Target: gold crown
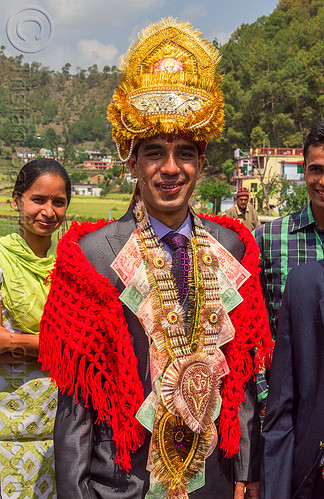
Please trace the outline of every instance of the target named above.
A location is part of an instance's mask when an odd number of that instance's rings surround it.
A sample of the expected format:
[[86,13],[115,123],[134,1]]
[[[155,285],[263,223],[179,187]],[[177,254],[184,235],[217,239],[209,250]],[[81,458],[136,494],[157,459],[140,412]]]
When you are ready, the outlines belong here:
[[194,141],[207,141],[212,137],[218,137],[224,125],[223,96],[220,87],[221,77],[218,66],[220,57],[216,48],[188,23],[179,22],[171,16],[143,29],[137,40],[129,49],[126,55],[122,58],[121,67],[123,74],[120,85],[115,91],[112,102],[108,107],[108,117],[112,124],[112,134],[119,153],[130,156],[134,142],[138,139],[142,140],[157,134],[170,133],[182,135]]

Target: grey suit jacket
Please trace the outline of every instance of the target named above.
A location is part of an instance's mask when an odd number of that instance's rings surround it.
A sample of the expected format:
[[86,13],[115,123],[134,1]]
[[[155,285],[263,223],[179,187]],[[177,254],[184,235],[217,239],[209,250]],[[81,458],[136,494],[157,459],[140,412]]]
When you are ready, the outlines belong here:
[[[120,470],[114,462],[115,446],[111,429],[106,423],[99,425],[94,424],[96,416],[92,408],[85,408],[83,403],[75,404],[73,397],[60,393],[54,435],[57,490],[59,499],[82,499],[86,498],[119,499],[143,498],[149,487],[149,474],[146,470],[146,466],[150,436],[147,435],[144,445],[132,454],[132,471],[128,474]],[[218,447],[206,461],[206,486],[189,495],[198,499],[213,497],[228,499],[233,498],[234,472],[236,480],[258,480],[258,468],[259,420],[256,407],[256,392],[254,382],[250,381],[246,390],[246,400],[241,406],[240,416],[241,424],[241,450],[234,460],[225,460]],[[128,211],[121,219],[99,230],[86,235],[79,242],[80,248],[99,273],[107,277],[120,293],[124,290],[124,285],[110,266],[112,262],[136,228],[132,212]],[[124,312],[132,339],[133,348],[137,358],[139,375],[143,384],[145,397],[151,392],[148,344],[146,335],[138,319],[125,305]],[[211,221],[203,220],[204,227],[240,261],[244,255],[245,247],[239,240],[236,233]],[[215,496],[215,490],[221,491]]]

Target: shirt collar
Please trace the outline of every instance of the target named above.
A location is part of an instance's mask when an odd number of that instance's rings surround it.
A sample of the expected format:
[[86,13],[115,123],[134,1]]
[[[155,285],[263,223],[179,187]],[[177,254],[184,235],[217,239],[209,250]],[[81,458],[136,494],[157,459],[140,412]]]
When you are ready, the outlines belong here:
[[152,226],[154,233],[160,241],[165,235],[171,231],[179,233],[186,236],[189,240],[192,232],[192,221],[191,216],[189,210],[187,216],[183,223],[178,230],[174,231],[164,224],[150,215],[149,214],[149,219]]
[[244,213],[249,212],[249,201],[246,207],[245,212],[242,212],[239,207],[237,203],[237,201],[235,204],[237,212],[240,213],[246,214]]
[[292,233],[292,232],[300,230],[304,228],[309,225],[315,224],[316,222],[313,215],[311,207],[311,200],[301,211],[297,212],[290,232]]

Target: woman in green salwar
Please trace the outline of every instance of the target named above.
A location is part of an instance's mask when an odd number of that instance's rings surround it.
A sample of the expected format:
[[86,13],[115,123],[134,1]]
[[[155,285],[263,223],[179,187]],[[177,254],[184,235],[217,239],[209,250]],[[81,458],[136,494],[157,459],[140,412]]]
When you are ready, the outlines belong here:
[[71,196],[71,185],[67,172],[57,161],[48,159],[37,159],[26,164],[19,172],[13,192],[13,208],[19,212],[19,232],[0,238],[0,271],[2,320],[0,327],[0,462],[1,492],[3,498],[55,498],[54,454],[52,437],[57,401],[56,389],[37,362],[39,345],[39,325],[50,284],[47,278],[53,267],[55,250],[51,244],[51,235],[62,225]]

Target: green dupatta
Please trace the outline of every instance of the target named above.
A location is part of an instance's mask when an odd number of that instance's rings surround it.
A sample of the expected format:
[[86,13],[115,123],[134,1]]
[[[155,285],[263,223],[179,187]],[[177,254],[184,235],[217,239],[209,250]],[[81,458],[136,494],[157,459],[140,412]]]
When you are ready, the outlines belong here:
[[7,310],[9,315],[13,320],[18,329],[22,329],[25,333],[39,334],[39,325],[50,286],[49,281],[45,282],[49,274],[53,267],[54,259],[53,254],[44,258],[37,257],[22,237],[19,234],[13,233],[0,238],[0,267],[3,271],[1,291],[3,305]]

